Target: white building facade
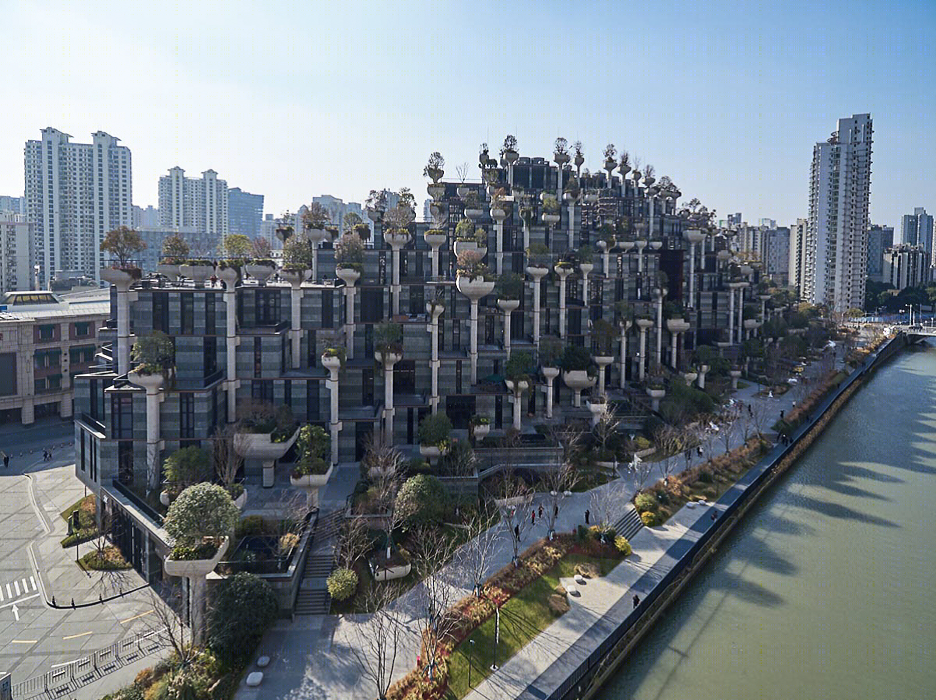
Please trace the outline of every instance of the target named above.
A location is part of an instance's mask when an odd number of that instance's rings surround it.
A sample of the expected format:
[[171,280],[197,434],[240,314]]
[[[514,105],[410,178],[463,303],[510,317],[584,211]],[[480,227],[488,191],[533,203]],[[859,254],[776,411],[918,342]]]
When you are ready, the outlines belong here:
[[863,305],[866,280],[870,182],[873,128],[870,114],[860,114],[838,120],[838,130],[826,141],[815,145],[811,169],[809,217],[805,244],[804,297],[809,303],[825,305],[838,314]]
[[883,257],[883,265],[882,282],[893,284],[896,290],[925,284],[929,279],[929,269],[928,254],[923,246],[910,246],[902,244],[885,250]]
[[796,223],[792,224],[789,228],[789,242],[788,285],[796,289],[801,299],[804,294],[805,258],[805,246],[808,223],[807,219],[797,219]]
[[169,174],[159,179],[159,227],[178,232],[188,229],[193,229],[203,233],[209,238],[219,242],[229,233],[229,202],[227,181],[218,178],[218,173],[210,169],[202,173],[202,178],[188,178],[181,167],[177,166],[169,170]]
[[0,292],[21,291],[34,289],[34,257],[33,253],[34,227],[23,215],[0,211]]
[[93,133],[91,144],[70,143],[70,135],[50,127],[42,130],[42,140],[28,140],[25,146],[25,191],[27,219],[34,224],[36,262],[39,266],[40,284],[47,289],[55,270],[79,270],[96,280],[106,261],[99,247],[106,233],[121,226],[133,226],[131,153],[128,147],[118,145],[118,139],[101,131]]

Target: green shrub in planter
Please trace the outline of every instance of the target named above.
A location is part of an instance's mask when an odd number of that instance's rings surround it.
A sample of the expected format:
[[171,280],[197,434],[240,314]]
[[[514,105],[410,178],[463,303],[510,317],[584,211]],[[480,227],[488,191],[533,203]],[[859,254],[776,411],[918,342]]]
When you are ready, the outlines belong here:
[[644,525],[648,527],[652,527],[661,524],[661,520],[660,516],[656,513],[652,511],[644,511],[641,515],[641,519]]
[[352,570],[346,568],[338,569],[331,573],[327,580],[327,588],[331,597],[335,600],[340,601],[346,600],[353,596],[356,591],[358,584],[358,574]]
[[634,503],[635,503],[635,507],[639,513],[643,514],[645,512],[655,512],[659,506],[657,500],[651,493],[641,493],[636,496]]
[[445,502],[445,490],[441,482],[434,476],[420,474],[406,480],[396,496],[396,510],[408,527],[421,524],[431,524],[439,522],[444,514]]
[[451,421],[445,413],[440,412],[435,414],[431,414],[427,416],[420,422],[418,430],[418,438],[421,445],[430,446],[436,446],[445,443],[449,438],[452,429],[452,425]]
[[614,543],[615,547],[624,557],[629,556],[632,552],[632,548],[629,542],[626,538],[622,536],[615,537]]

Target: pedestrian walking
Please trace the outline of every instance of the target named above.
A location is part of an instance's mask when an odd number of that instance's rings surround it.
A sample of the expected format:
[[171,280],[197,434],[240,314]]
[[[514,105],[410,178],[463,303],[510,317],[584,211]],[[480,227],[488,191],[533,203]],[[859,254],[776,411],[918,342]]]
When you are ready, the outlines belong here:
[[714,521],[718,518],[717,517],[716,511],[713,511],[711,515],[711,520]]
[[531,512],[531,525],[535,525],[536,511],[534,510],[532,511]]
[[514,530],[515,537],[519,542],[520,537],[519,524],[516,524]]
[[639,596],[635,594],[633,597],[633,606],[635,610],[639,605],[640,603],[640,599]]
[[785,412],[786,411],[782,410],[780,412],[780,419],[783,420]]
[[7,453],[3,452],[3,465],[5,469],[8,468],[9,464],[9,456]]
[[538,518],[539,516],[542,520],[543,514],[543,508],[542,504],[540,504],[538,510]]
[[559,509],[557,504],[555,504],[554,507],[554,518],[557,518],[558,516]]
[[590,517],[590,510],[586,509],[584,516],[586,525],[590,524],[589,523]]

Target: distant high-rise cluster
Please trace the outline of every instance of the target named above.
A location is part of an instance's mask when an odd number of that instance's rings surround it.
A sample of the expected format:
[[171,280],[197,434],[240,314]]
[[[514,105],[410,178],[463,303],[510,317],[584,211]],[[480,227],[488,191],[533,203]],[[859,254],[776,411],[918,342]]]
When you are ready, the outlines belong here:
[[229,231],[234,234],[242,234],[252,238],[260,237],[263,214],[264,196],[247,192],[237,188],[229,188],[228,193],[228,203]]
[[210,238],[219,240],[229,233],[228,188],[225,180],[219,179],[216,171],[210,169],[202,173],[202,178],[188,178],[181,167],[177,166],[169,170],[169,174],[159,179],[159,222],[161,227],[178,231],[193,229],[204,233]]
[[133,224],[131,153],[127,147],[118,145],[118,139],[102,131],[94,132],[91,144],[72,143],[69,135],[51,127],[42,130],[42,140],[28,140],[25,146],[25,183],[26,215],[34,227],[35,256],[39,269],[40,284],[47,288],[55,272],[60,270],[77,271],[98,280],[101,267],[107,262],[98,246],[108,231]]
[[803,297],[811,303],[824,305],[836,312],[843,313],[852,307],[863,307],[866,281],[871,161],[873,134],[872,120],[870,114],[859,114],[839,120],[837,129],[827,141],[815,144],[811,169],[808,223],[804,248]]

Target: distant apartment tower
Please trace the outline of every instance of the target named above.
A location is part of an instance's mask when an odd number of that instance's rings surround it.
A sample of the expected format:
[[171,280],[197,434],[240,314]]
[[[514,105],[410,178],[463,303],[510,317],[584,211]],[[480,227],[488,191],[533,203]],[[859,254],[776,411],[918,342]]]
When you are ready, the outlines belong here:
[[930,265],[936,264],[933,242],[934,224],[933,216],[928,214],[924,208],[916,207],[913,214],[903,216],[901,228],[901,243],[905,245],[923,247],[930,259]]
[[118,139],[101,131],[93,133],[91,144],[70,143],[70,135],[50,127],[43,129],[41,140],[28,140],[25,146],[25,191],[27,219],[34,224],[36,262],[39,266],[40,284],[47,289],[55,270],[78,270],[97,280],[106,257],[98,248],[106,233],[121,226],[132,226],[132,189],[131,156],[129,148],[118,145]]
[[313,202],[321,204],[329,213],[333,224],[342,228],[345,215],[350,213],[354,213],[364,221],[367,220],[360,203],[354,202],[349,202],[345,203],[342,199],[329,195],[324,195],[313,197]]
[[169,170],[169,174],[159,179],[159,223],[160,227],[176,231],[187,229],[194,229],[204,234],[216,243],[229,233],[228,187],[226,181],[218,178],[216,171],[210,169],[203,172],[201,178],[187,178],[182,168],[177,166]]
[[729,226],[734,225],[742,225],[742,215],[739,211],[738,213],[728,215],[728,219],[727,221]]
[[804,297],[805,246],[808,223],[807,219],[797,219],[796,223],[790,226],[789,246],[788,285],[795,288],[800,298]]
[[263,214],[264,196],[243,191],[239,188],[229,188],[228,193],[228,217],[229,221],[228,228],[231,233],[246,235],[251,238],[260,237]]
[[25,205],[25,197],[16,197],[0,195],[0,212],[10,212],[23,215],[26,213]]
[[805,272],[804,276],[805,300],[817,305],[821,303],[837,313],[843,313],[850,308],[863,306],[866,279],[870,181],[873,129],[870,114],[860,114],[838,120],[838,128],[827,141],[815,145],[811,169],[809,221],[807,230]]
[[137,230],[146,229],[152,229],[159,226],[159,218],[158,209],[150,205],[145,208],[133,205],[133,228]]
[[785,227],[774,227],[764,229],[761,237],[763,251],[762,256],[765,274],[780,286],[786,286],[789,282],[790,245],[791,235],[790,229]]
[[867,274],[869,279],[878,282],[883,281],[883,265],[884,251],[894,246],[894,231],[893,227],[879,225],[873,224],[869,230],[868,241]]
[[8,211],[0,211],[0,293],[15,291],[26,291],[34,289],[34,257],[33,252],[34,234],[33,225],[27,221],[25,216]]
[[902,244],[888,249],[884,252],[882,282],[890,283],[898,290],[924,284],[929,280],[929,258],[923,246],[911,246]]

